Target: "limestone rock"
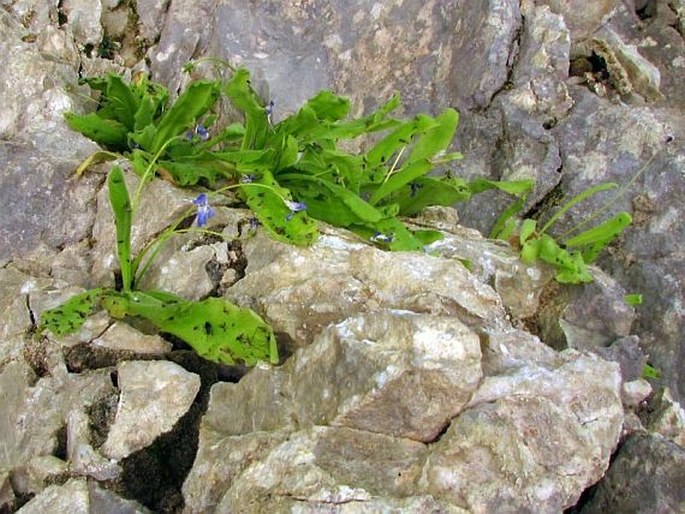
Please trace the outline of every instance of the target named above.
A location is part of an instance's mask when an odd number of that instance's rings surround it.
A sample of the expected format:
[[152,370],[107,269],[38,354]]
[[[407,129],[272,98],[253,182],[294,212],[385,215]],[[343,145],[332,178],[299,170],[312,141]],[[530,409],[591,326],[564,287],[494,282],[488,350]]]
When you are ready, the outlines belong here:
[[[480,350],[477,336],[457,320],[436,316],[393,311],[378,311],[350,318],[324,331],[310,347],[302,350],[282,368],[256,370],[237,384],[216,384],[212,391],[212,406],[207,415],[207,422],[230,435],[246,434],[252,431],[323,424],[342,426],[424,441],[431,441],[467,401],[480,378]],[[230,406],[231,413],[226,412],[222,406]],[[404,394],[411,389],[412,395]],[[259,404],[264,408],[254,409]]]
[[[13,361],[6,365],[0,374],[0,389],[3,395],[3,408],[0,417],[0,469],[8,469],[19,475],[36,476],[26,468],[34,458],[52,455],[57,446],[57,431],[65,425],[69,411],[84,409],[113,391],[108,370],[90,372],[80,375],[69,373],[64,369],[56,367],[51,370],[51,375],[40,378],[34,385],[30,385],[29,379],[35,380],[27,366],[19,361]],[[30,490],[15,489],[19,493],[34,492],[45,485],[32,480],[24,483]]]
[[90,44],[96,47],[101,43],[103,36],[103,31],[101,23],[102,10],[102,5],[100,0],[91,1],[89,0],[64,0],[61,4],[62,11],[66,17],[67,24],[73,32],[74,38],[82,45]]
[[93,346],[105,348],[116,351],[128,351],[138,354],[164,354],[171,351],[172,345],[157,335],[145,335],[131,327],[129,324],[115,322],[106,331],[92,341]]
[[67,512],[77,514],[88,514],[96,512],[115,512],[121,514],[129,514],[148,513],[148,510],[135,502],[123,499],[111,492],[101,488],[95,483],[77,479],[71,479],[63,485],[53,485],[47,488],[17,511],[23,514],[41,514],[47,512]]
[[115,459],[121,459],[149,445],[160,435],[171,430],[180,417],[187,412],[200,388],[200,379],[198,375],[186,371],[175,363],[164,361],[127,361],[118,364],[118,377],[121,394],[116,417],[101,451],[105,456]]
[[[340,321],[354,313],[380,308],[393,308],[447,315],[455,315],[468,324],[477,325],[501,322],[505,316],[500,300],[490,287],[478,281],[459,261],[412,253],[388,253],[354,239],[346,231],[323,229],[327,232],[310,248],[298,248],[271,241],[262,233],[244,242],[243,248],[248,262],[245,277],[227,290],[225,297],[233,302],[255,308],[276,330],[288,333],[298,346],[308,343],[327,325]],[[320,266],[321,261],[327,263],[325,268]]]
[[678,402],[674,401],[668,388],[664,388],[656,393],[649,403],[645,423],[648,430],[659,434],[664,437],[685,448],[685,410]]
[[685,481],[685,449],[658,435],[634,434],[629,437],[616,454],[612,466],[605,477],[594,488],[589,501],[579,510],[583,514],[589,514],[609,512],[680,512],[685,502],[685,490],[682,486]]
[[592,35],[595,31],[609,20],[614,13],[619,3],[617,0],[599,0],[588,3],[582,0],[574,0],[570,1],[558,0],[545,0],[552,10],[558,14],[562,15],[571,31],[571,34],[574,41],[581,41]]

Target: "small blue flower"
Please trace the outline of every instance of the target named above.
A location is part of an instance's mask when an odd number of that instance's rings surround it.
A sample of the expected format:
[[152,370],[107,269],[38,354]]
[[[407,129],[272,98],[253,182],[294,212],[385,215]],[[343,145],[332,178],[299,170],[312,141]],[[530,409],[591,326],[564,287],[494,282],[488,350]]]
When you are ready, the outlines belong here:
[[384,243],[388,244],[392,242],[393,240],[393,236],[391,235],[387,235],[377,231],[370,239],[370,241],[380,243]]
[[193,204],[197,206],[197,224],[199,227],[203,227],[207,224],[209,219],[215,215],[215,211],[210,205],[206,194],[202,192],[194,201],[193,199]]
[[199,139],[203,141],[207,141],[209,138],[209,132],[206,127],[202,124],[198,124],[195,128],[195,135],[199,137]]
[[293,213],[303,211],[307,209],[307,205],[305,203],[292,201],[290,200],[284,200],[285,203],[289,210]]

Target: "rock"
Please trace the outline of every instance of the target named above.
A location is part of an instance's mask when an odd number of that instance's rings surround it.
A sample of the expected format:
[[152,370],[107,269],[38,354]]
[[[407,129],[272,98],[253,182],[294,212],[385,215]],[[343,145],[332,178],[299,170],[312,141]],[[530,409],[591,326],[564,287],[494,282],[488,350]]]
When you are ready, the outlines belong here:
[[635,380],[623,383],[622,388],[621,395],[623,403],[626,407],[635,408],[639,406],[652,392],[652,387],[646,380],[642,379]]
[[138,15],[140,25],[139,32],[140,36],[146,40],[150,41],[154,41],[158,39],[164,25],[165,18],[165,14],[170,5],[170,0],[136,0],[136,11]]
[[617,339],[609,347],[595,347],[592,351],[606,360],[610,360],[619,363],[621,371],[621,375],[624,381],[633,381],[642,377],[644,367],[647,362],[647,358],[643,353],[639,345],[640,341],[638,337],[634,335]]
[[92,341],[93,346],[105,348],[116,351],[128,351],[138,354],[149,354],[156,355],[168,353],[172,349],[172,344],[157,335],[146,335],[136,330],[127,324],[115,322],[103,333],[98,337]]
[[[311,346],[300,352],[282,368],[257,370],[246,377],[238,384],[217,384],[212,391],[212,405],[231,405],[232,414],[210,409],[207,421],[230,435],[246,434],[252,431],[324,424],[342,426],[424,441],[433,440],[466,402],[480,379],[480,349],[478,337],[458,321],[442,317],[393,311],[378,311],[348,319],[324,331]],[[264,408],[255,410],[256,402],[263,404]],[[402,393],[412,389],[411,397]]]
[[163,361],[126,361],[118,365],[118,380],[121,394],[116,416],[105,443],[100,450],[105,456],[114,459],[121,459],[151,444],[158,436],[171,430],[180,417],[188,411],[200,388],[200,379],[198,375],[186,371],[174,363]]
[[[0,416],[0,470],[5,469],[11,470],[15,476],[35,477],[15,485],[15,493],[23,494],[37,492],[36,488],[43,488],[46,483],[39,483],[36,477],[44,476],[43,472],[35,473],[36,459],[51,455],[56,451],[58,443],[57,439],[58,431],[66,425],[68,413],[73,410],[85,409],[113,391],[108,370],[88,372],[81,375],[69,373],[58,365],[49,370],[51,374],[41,378],[33,385],[35,377],[25,364],[19,361],[13,361],[6,365],[0,375],[0,389],[3,393],[3,410]],[[41,464],[38,468],[45,469]]]
[[95,512],[110,512],[120,514],[148,513],[147,509],[133,501],[120,498],[110,491],[104,490],[95,483],[77,479],[71,479],[63,485],[51,485],[38,495],[32,499],[16,512],[24,514],[41,514],[45,512],[67,512],[77,514],[87,514]]
[[593,54],[599,56],[604,60],[612,87],[621,95],[625,96],[635,93],[639,94],[648,101],[654,101],[661,98],[660,87],[661,78],[659,69],[640,54],[635,46],[624,43],[620,36],[611,29],[603,26],[591,38],[575,46],[573,53],[574,58],[581,55],[589,57]]
[[[620,243],[612,245],[598,261],[599,265],[619,282],[626,292],[643,294],[644,303],[636,309],[637,318],[633,331],[639,335],[642,347],[650,357],[650,363],[660,369],[664,377],[662,384],[670,387],[676,399],[685,388],[685,376],[681,371],[685,356],[681,333],[685,329],[682,305],[685,301],[681,284],[685,271],[682,258],[685,227],[677,210],[678,200],[685,192],[685,180],[681,173],[683,142],[677,138],[668,144],[664,143],[672,131],[685,129],[681,118],[661,109],[609,104],[580,89],[572,89],[576,105],[571,115],[556,128],[564,157],[564,176],[561,187],[566,197],[571,198],[594,184],[611,181],[620,185],[626,194],[610,203],[621,189],[596,195],[572,209],[553,229],[554,234],[564,233],[604,205],[610,205],[595,222],[600,221],[622,209],[633,214],[634,222],[623,234]],[[586,136],[589,132],[596,135],[590,143]]]
[[[248,467],[235,479],[217,507],[217,512],[235,512],[248,508],[253,511],[268,508],[284,508],[296,499],[310,509],[304,512],[316,512],[315,505],[333,505],[351,503],[364,512],[365,503],[381,495],[400,497],[410,494],[412,484],[420,473],[424,444],[413,441],[344,428],[313,427],[307,430],[295,433],[289,439],[273,449],[264,459]],[[264,489],[284,493],[264,496]]]
[[[344,319],[352,314],[382,307],[457,316],[463,321],[474,326],[501,322],[505,315],[498,297],[490,287],[481,283],[463,267],[459,261],[412,253],[389,253],[370,246],[337,229],[325,229],[326,233],[311,248],[298,248],[271,241],[262,233],[242,243],[247,263],[246,276],[226,291],[225,297],[235,303],[255,308],[276,330],[285,332],[300,346],[309,342],[326,326]],[[324,269],[320,262],[328,262]]]
[[606,475],[592,490],[587,501],[578,511],[583,514],[614,512],[635,512],[640,513],[663,512],[680,512],[685,501],[685,491],[682,486],[685,481],[685,449],[660,436],[641,434],[634,434],[629,437],[617,452],[611,467]]
[[600,346],[607,346],[615,340],[629,335],[635,314],[634,309],[624,302],[625,291],[610,277],[599,270],[592,270],[593,282],[574,288],[566,287],[550,282],[544,294],[545,300],[536,315],[538,333],[545,343],[557,349],[572,348],[587,350]]
[[646,413],[642,415],[645,419],[645,424],[648,430],[658,434],[685,448],[685,411],[678,402],[674,401],[668,388],[665,388],[658,391],[650,401]]
[[621,434],[623,414],[620,398],[620,376],[617,364],[609,364],[596,357],[569,350],[559,354],[549,349],[541,351],[542,344],[536,339],[526,339],[523,334],[491,332],[483,352],[485,377],[464,411],[454,420],[444,436],[432,447],[420,483],[424,491],[438,498],[475,511],[493,511],[503,501],[514,510],[524,510],[530,505],[544,506],[546,512],[557,512],[575,504],[583,489],[598,480],[608,467],[610,456]]
[[61,10],[66,19],[67,26],[72,30],[75,40],[83,46],[87,44],[97,47],[101,44],[103,37],[103,31],[101,23],[102,9],[101,1],[97,0],[93,2],[86,0],[64,0],[61,5]]
[[468,263],[469,270],[482,283],[492,285],[501,298],[503,306],[514,318],[521,319],[533,316],[538,310],[540,296],[544,287],[554,276],[548,268],[523,264],[516,251],[508,244],[502,241],[485,239],[478,231],[445,221],[450,216],[452,209],[442,208],[434,208],[434,213],[444,220],[431,221],[419,215],[411,221],[419,227],[437,229],[444,231],[444,237],[426,247],[427,253]]
[[555,13],[562,15],[567,25],[571,31],[571,36],[574,41],[581,41],[592,35],[595,31],[609,20],[615,11],[619,2],[616,0],[599,0],[588,4],[581,0],[564,1],[562,0],[544,0]]
[[116,463],[105,458],[94,450],[91,444],[90,437],[89,417],[82,411],[74,410],[69,413],[67,420],[67,455],[69,462],[70,470],[73,474],[90,477],[100,481],[114,480],[120,476],[122,469]]

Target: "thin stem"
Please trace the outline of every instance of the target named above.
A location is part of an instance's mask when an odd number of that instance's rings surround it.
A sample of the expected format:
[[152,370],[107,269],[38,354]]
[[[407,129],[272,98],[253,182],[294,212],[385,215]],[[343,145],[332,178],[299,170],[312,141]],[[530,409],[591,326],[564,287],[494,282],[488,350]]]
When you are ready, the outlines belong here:
[[140,201],[140,197],[142,193],[142,189],[147,180],[148,176],[152,171],[155,164],[161,155],[166,149],[170,143],[177,139],[185,137],[184,135],[178,135],[173,137],[166,141],[158,151],[150,162],[144,173],[140,179],[134,197],[132,204],[132,208],[134,215],[137,210]]

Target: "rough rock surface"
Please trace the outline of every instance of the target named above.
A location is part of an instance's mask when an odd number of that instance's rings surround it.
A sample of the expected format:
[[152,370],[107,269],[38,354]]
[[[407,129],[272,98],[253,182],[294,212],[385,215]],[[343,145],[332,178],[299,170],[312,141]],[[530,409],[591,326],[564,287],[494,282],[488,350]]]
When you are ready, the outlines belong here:
[[[496,511],[504,508],[557,512],[567,508],[612,464],[598,488],[585,494],[576,509],[592,512],[682,510],[682,450],[685,416],[677,402],[685,393],[683,330],[683,110],[685,106],[685,5],[682,0],[530,1],[402,2],[178,0],[96,1],[4,0],[0,12],[0,47],[6,63],[0,71],[0,372],[0,510],[94,512],[144,512],[144,507],[118,497],[111,487],[161,512],[185,511],[436,512]],[[525,207],[529,215],[550,216],[560,196],[568,198],[601,181],[613,180],[622,188],[590,198],[558,223],[555,234],[564,232],[610,201],[603,215],[629,210],[635,223],[599,260],[605,272],[594,285],[554,290],[549,268],[521,264],[511,247],[487,240],[458,224],[453,210],[436,208],[424,221],[448,236],[429,248],[431,255],[384,253],[340,231],[327,229],[317,246],[303,251],[268,241],[262,234],[243,242],[179,236],[159,256],[142,283],[194,298],[217,293],[258,309],[277,329],[287,362],[279,368],[259,367],[237,384],[214,385],[207,415],[202,420],[195,466],[196,416],[205,406],[210,385],[224,372],[135,329],[97,315],[72,337],[34,339],[32,331],[40,313],[88,287],[110,285],[115,269],[111,215],[102,186],[106,165],[74,181],[71,170],[98,147],[67,128],[62,113],[93,108],[86,88],[77,84],[79,76],[149,70],[175,94],[190,77],[179,72],[189,58],[223,57],[249,66],[259,93],[276,101],[275,121],[323,87],[351,97],[354,113],[367,112],[398,90],[408,115],[455,106],[462,113],[455,148],[466,155],[451,171],[466,178],[535,179],[536,186]],[[117,377],[123,413],[130,394],[126,367],[171,369],[169,361],[124,363],[129,359],[171,359],[187,368],[184,405],[142,442],[132,429],[113,460],[102,454],[118,402]],[[137,250],[188,208],[197,191],[180,191],[156,180],[143,196],[133,235]],[[486,233],[511,198],[491,191],[458,208],[462,223]],[[213,227],[234,239],[246,212],[218,205]],[[642,293],[646,302],[632,311],[621,302],[623,293]],[[640,376],[646,359],[663,374],[648,385]],[[159,402],[142,388],[141,409]],[[159,375],[146,375],[142,383],[158,382]],[[636,496],[615,494],[627,486]],[[658,387],[669,386],[675,401]],[[176,394],[176,381],[163,391]],[[472,263],[470,274],[458,259]]]
[[580,509],[580,513],[627,512],[681,512],[685,501],[685,491],[682,486],[685,481],[685,449],[658,435],[637,434],[628,438],[618,451],[612,466],[608,473],[593,489],[585,506]]
[[188,411],[200,388],[200,378],[171,362],[141,361],[122,362],[117,368],[121,394],[115,420],[111,427],[106,441],[101,449],[103,455],[115,459],[121,459],[149,445],[160,435],[171,430],[180,417]]

